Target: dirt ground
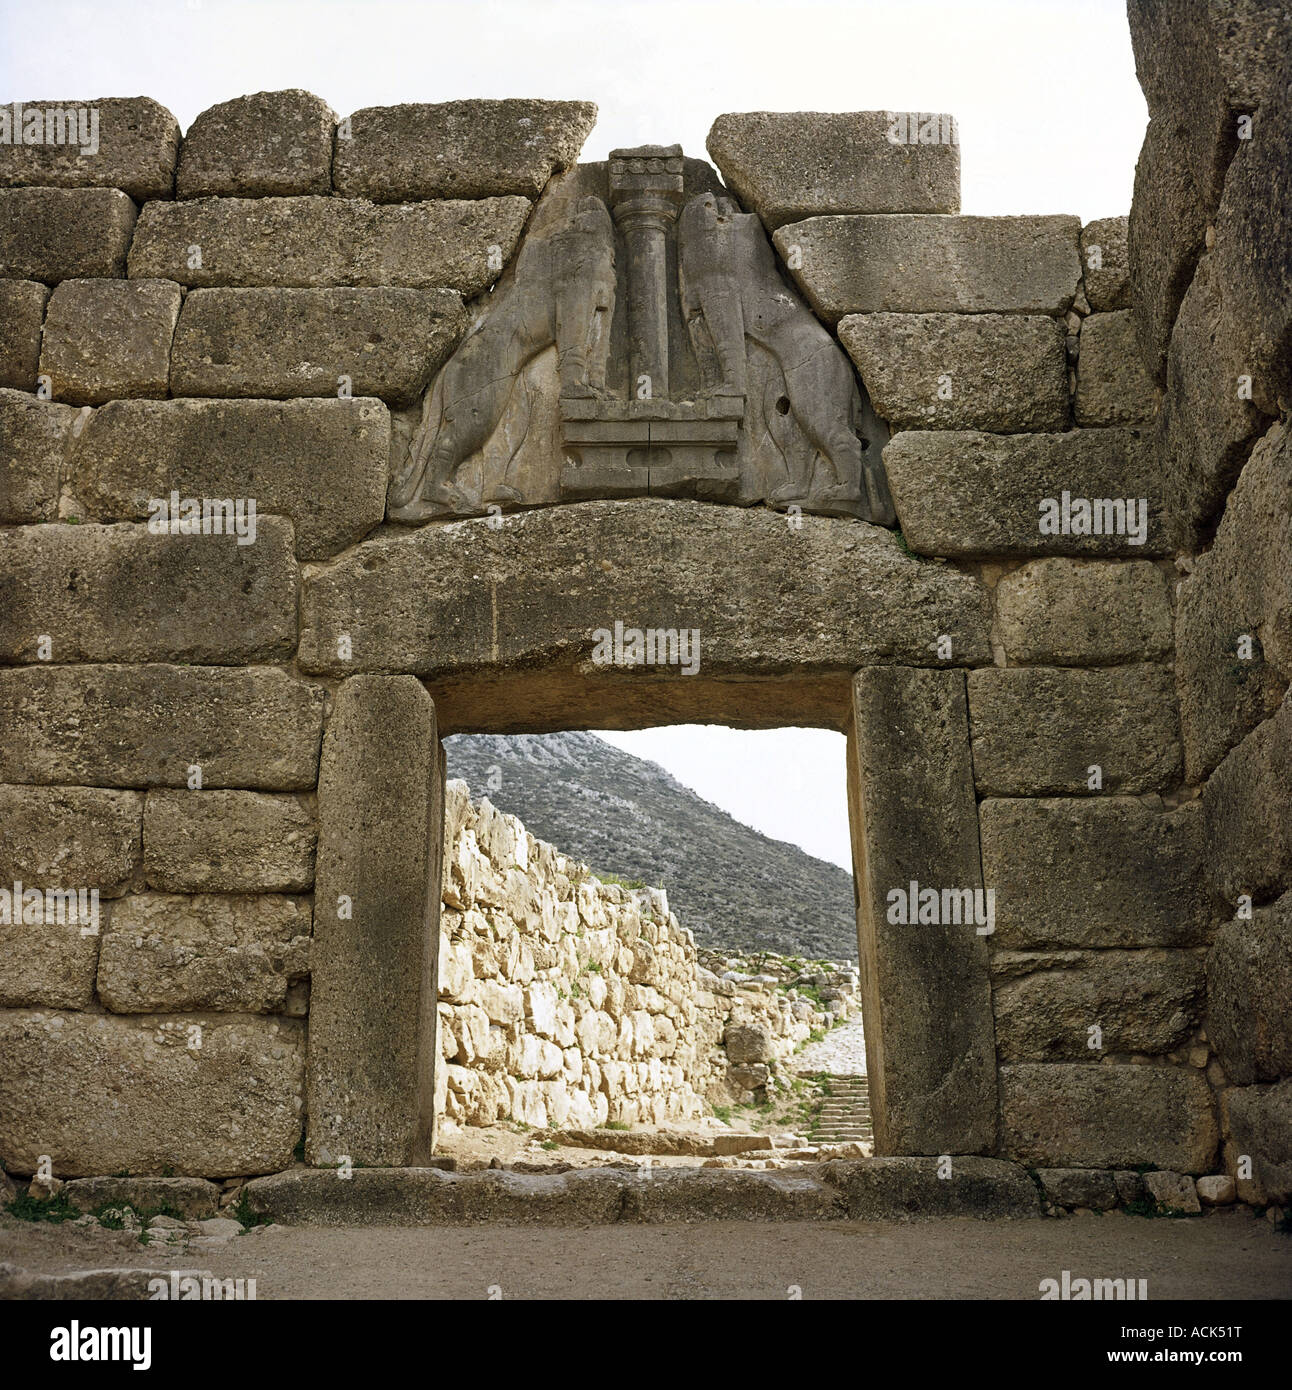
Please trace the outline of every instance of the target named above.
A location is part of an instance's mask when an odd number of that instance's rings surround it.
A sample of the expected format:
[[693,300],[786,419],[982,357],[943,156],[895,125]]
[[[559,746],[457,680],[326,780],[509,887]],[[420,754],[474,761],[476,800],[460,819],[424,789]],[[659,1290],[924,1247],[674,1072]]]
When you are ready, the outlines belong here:
[[[1220,1212],[1196,1220],[1148,1219],[1115,1215],[991,1222],[953,1219],[906,1223],[781,1223],[725,1222],[667,1226],[406,1228],[258,1228],[222,1247],[180,1256],[183,1267],[209,1269],[220,1278],[256,1278],[258,1299],[555,1299],[956,1299],[1037,1299],[1040,1280],[1062,1276],[1147,1278],[1149,1299],[1284,1299],[1292,1297],[1292,1239],[1245,1212]],[[108,1266],[169,1267],[163,1250],[143,1248],[128,1232],[28,1224],[0,1215],[0,1261],[51,1274]]]

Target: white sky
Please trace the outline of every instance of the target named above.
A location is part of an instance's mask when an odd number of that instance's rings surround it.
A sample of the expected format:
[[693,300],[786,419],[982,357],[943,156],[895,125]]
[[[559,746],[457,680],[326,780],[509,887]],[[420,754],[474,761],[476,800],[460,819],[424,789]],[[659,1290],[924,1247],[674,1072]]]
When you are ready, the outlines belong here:
[[[599,160],[613,147],[679,141],[687,153],[702,157],[709,124],[719,113],[746,110],[949,110],[960,122],[964,213],[1076,213],[1085,220],[1127,212],[1147,113],[1135,76],[1123,0],[686,0],[510,0],[395,3],[383,0],[65,0],[34,8],[27,0],[0,0],[0,99],[12,101],[148,95],[172,109],[184,128],[207,106],[253,91],[303,87],[326,99],[339,116],[364,106],[473,97],[530,96],[595,100],[601,113],[583,156]],[[605,735],[620,746],[661,763],[683,782],[755,827],[849,868],[842,737],[820,731],[787,730],[757,733],[691,727]]]

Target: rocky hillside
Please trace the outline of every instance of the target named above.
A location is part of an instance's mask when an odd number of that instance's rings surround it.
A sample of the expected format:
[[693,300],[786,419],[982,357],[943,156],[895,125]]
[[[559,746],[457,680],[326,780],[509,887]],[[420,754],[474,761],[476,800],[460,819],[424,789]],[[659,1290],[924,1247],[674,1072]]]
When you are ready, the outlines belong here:
[[486,795],[497,808],[516,814],[535,835],[597,870],[667,888],[672,909],[702,947],[749,951],[759,949],[817,958],[856,959],[857,951],[852,882],[848,873],[791,845],[765,837],[684,787],[657,764],[630,755],[587,732],[519,736],[465,735],[446,739],[448,775],[468,781],[473,799]]

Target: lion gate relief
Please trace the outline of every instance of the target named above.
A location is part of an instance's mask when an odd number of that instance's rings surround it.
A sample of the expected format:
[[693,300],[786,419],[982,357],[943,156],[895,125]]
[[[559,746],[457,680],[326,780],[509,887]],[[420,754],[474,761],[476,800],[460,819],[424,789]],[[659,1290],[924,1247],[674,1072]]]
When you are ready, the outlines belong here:
[[554,181],[536,209],[519,257],[429,391],[407,458],[391,485],[389,516],[404,521],[555,502],[652,494],[852,516],[890,526],[896,519],[879,455],[888,438],[838,344],[782,280],[762,224],[728,198],[708,164],[683,158],[679,145],[614,151],[608,164],[582,164]]

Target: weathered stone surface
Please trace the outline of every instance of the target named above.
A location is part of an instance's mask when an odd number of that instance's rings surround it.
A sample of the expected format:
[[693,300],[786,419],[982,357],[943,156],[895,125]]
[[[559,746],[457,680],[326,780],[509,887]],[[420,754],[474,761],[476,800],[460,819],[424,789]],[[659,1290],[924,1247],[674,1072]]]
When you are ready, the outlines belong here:
[[[148,97],[22,102],[24,112],[40,110],[46,142],[0,145],[0,187],[34,185],[52,188],[100,188],[124,190],[133,200],[171,197],[180,142],[179,124],[169,110]],[[70,141],[65,138],[72,128],[55,116],[53,125],[54,141],[48,141],[52,123],[46,113],[60,112],[70,114],[84,112]],[[80,137],[85,132],[92,137],[83,150]],[[61,143],[56,140],[60,130],[65,137]],[[97,113],[97,148],[94,138]]]
[[1010,217],[897,215],[883,216],[818,217],[781,227],[773,237],[795,280],[819,315],[832,324],[848,314],[958,312],[1051,315],[1065,311],[1073,301],[1081,276],[1078,248],[1081,221],[1071,216],[1024,216]]
[[197,1011],[275,1013],[283,1010],[289,980],[308,975],[311,908],[308,900],[276,895],[199,894],[194,896],[146,893],[127,896],[115,904],[101,946],[98,973],[98,994],[107,1008],[117,1013]]
[[724,1040],[729,1060],[734,1064],[765,1062],[773,1055],[771,1047],[772,1040],[769,1031],[762,1025],[743,1023],[730,1025],[726,1030]]
[[839,322],[839,337],[859,368],[876,412],[894,428],[959,430],[1038,431],[1063,429],[1068,421],[1068,396],[1063,329],[1051,318],[1032,315],[925,313],[919,314],[873,313],[852,315]]
[[1165,385],[1168,346],[1172,328],[1204,247],[1207,220],[1188,166],[1185,146],[1174,121],[1153,118],[1149,124],[1136,168],[1133,198],[1128,223],[1128,252],[1132,283],[1135,288],[1134,307],[1141,357],[1151,377],[1160,385]]
[[[1082,952],[1075,962],[1058,969],[1043,969],[997,985],[993,996],[998,1054],[1002,1062],[1098,1062],[1104,1054],[1163,1054],[1186,1042],[1201,1021],[1204,976],[1201,952],[1149,950]],[[1101,1047],[1091,1048],[1089,1029],[1099,1025]]]
[[1039,1166],[1108,1168],[1150,1164],[1192,1174],[1208,1172],[1213,1166],[1219,1136],[1208,1084],[1200,1073],[1172,1067],[1143,1065],[1021,1064],[1001,1068],[1003,1149],[1018,1162]]
[[45,305],[50,293],[48,287],[36,281],[18,280],[0,280],[0,388],[27,391],[35,390]]
[[1196,1215],[1201,1213],[1201,1207],[1192,1177],[1176,1172],[1158,1170],[1144,1173],[1144,1187],[1161,1212]]
[[451,352],[466,323],[460,297],[452,290],[378,289],[212,289],[192,291],[186,298],[176,331],[171,364],[171,389],[175,395],[236,397],[375,396],[395,405],[412,405]]
[[181,1217],[194,1220],[215,1217],[220,1190],[217,1185],[199,1178],[185,1177],[119,1177],[97,1176],[68,1181],[63,1191],[70,1204],[82,1211],[97,1212],[107,1206],[128,1206],[140,1214],[164,1206],[179,1212]]
[[1076,425],[1084,427],[1135,425],[1145,423],[1154,415],[1157,404],[1157,390],[1141,364],[1133,313],[1129,310],[1090,314],[1082,321],[1073,408]]
[[[386,405],[369,397],[344,400],[114,402],[94,412],[71,454],[71,486],[90,516],[110,520],[148,517],[150,497],[167,498],[177,488],[183,497],[256,498],[258,513],[286,513],[294,524],[297,554],[303,559],[319,559],[357,541],[384,517],[391,425]],[[15,408],[0,394],[0,439],[11,410],[21,422],[45,420],[35,407]],[[45,404],[44,411],[60,411],[64,431],[73,412]]]
[[77,405],[93,405],[117,398],[163,397],[167,394],[171,345],[183,295],[179,284],[161,280],[65,280],[54,290],[48,307],[40,355],[40,372],[49,378],[52,397]]
[[11,885],[16,879],[30,887],[96,888],[104,896],[119,896],[140,864],[142,798],[134,792],[86,787],[48,787],[0,785],[0,825],[4,825],[4,837],[0,844],[0,885]]
[[200,113],[185,133],[176,174],[176,196],[183,199],[207,196],[245,196],[330,194],[335,115],[323,100],[301,89],[256,93],[219,104]]
[[984,883],[997,891],[995,948],[1182,946],[1203,944],[1207,938],[1210,914],[1203,883],[1201,808],[1194,802],[1165,814],[1156,800],[1113,796],[1071,799],[986,799],[980,807]]
[[[421,289],[452,288],[470,299],[494,283],[513,253],[532,204],[520,197],[389,206],[332,198],[310,198],[214,199],[149,204],[143,211],[130,249],[129,272],[132,277],[168,278],[191,287],[267,287],[398,286]],[[201,264],[193,265],[192,245],[201,248]]]
[[0,669],[0,780],[57,785],[156,786],[185,787],[194,764],[201,767],[204,787],[238,786],[269,790],[310,790],[316,782],[324,692],[275,668],[223,669],[218,667],[83,665]]
[[0,278],[30,279],[50,284],[73,278],[121,277],[125,274],[126,255],[138,211],[133,202],[118,189],[33,187],[0,190]]
[[296,574],[291,523],[286,517],[256,517],[255,544],[241,544],[235,535],[153,535],[145,524],[35,526],[0,532],[0,659],[7,662],[146,661],[236,663],[287,658],[295,647]]
[[38,400],[33,394],[0,389],[0,521],[8,523],[51,521],[57,514],[59,489],[66,443],[77,413],[72,407]]
[[1092,220],[1084,226],[1081,233],[1081,256],[1084,291],[1091,310],[1098,313],[1132,308],[1132,287],[1130,273],[1128,241],[1128,216],[1119,216]]
[[326,735],[319,779],[315,941],[312,959],[307,1156],[312,1163],[333,1162],[346,1153],[357,1163],[400,1165],[419,1162],[430,1153],[434,1139],[434,1070],[437,1065],[436,984],[443,826],[443,772],[433,702],[413,677],[354,676],[337,693]]
[[1236,905],[1240,893],[1261,901],[1292,888],[1292,695],[1287,696],[1276,714],[1248,734],[1222,761],[1206,783],[1203,793],[1208,868],[1212,888],[1228,903]]
[[[1150,434],[1129,428],[1012,435],[961,431],[901,431],[884,449],[884,461],[906,543],[919,554],[947,556],[996,555],[1159,555],[1167,549],[1160,477]],[[1039,526],[1048,501],[1060,504],[1065,490],[1072,499],[1121,499],[1144,503],[1144,542],[1138,545],[1129,530],[1098,535],[1043,534]]]
[[1228,500],[1212,547],[1198,558],[1194,572],[1179,586],[1176,667],[1186,771],[1189,781],[1200,782],[1245,735],[1276,711],[1292,677],[1292,448],[1285,428],[1277,425],[1257,444]]
[[1104,1170],[1065,1168],[1040,1168],[1037,1173],[1049,1202],[1064,1207],[1083,1207],[1095,1210],[1109,1210],[1118,1204],[1118,1196],[1112,1174]]
[[[93,921],[82,925],[76,917],[74,901],[68,922],[0,922],[0,1008],[41,1007],[77,1010],[91,1006],[100,939],[93,932]],[[6,880],[6,891],[12,891],[13,879]]]
[[[1033,796],[1120,792],[1135,793],[1164,790],[1180,776],[1180,756],[1173,679],[1169,668],[1138,664],[1101,670],[1018,668],[973,671],[968,678],[975,775],[979,793],[988,796]],[[1091,766],[1101,768],[1101,788],[1090,787]]]
[[[301,666],[342,676],[356,670],[406,671],[425,675],[558,664],[575,668],[583,680],[633,679],[633,671],[594,660],[597,629],[611,631],[616,621],[701,630],[701,670],[707,675],[856,669],[859,664],[894,660],[925,661],[940,634],[951,634],[956,661],[983,661],[987,652],[985,594],[970,577],[912,560],[887,532],[858,522],[805,516],[798,531],[770,512],[651,498],[591,503],[522,513],[498,530],[485,518],[375,539],[304,582]],[[753,608],[739,602],[740,622],[730,620],[737,594],[778,596]],[[637,676],[689,680],[677,666],[640,669]],[[349,662],[337,657],[337,636],[344,630],[354,638]]]
[[[909,113],[865,111],[848,113],[788,112],[727,113],[717,117],[707,137],[707,150],[727,183],[748,210],[756,211],[770,232],[787,222],[834,214],[958,213],[960,204],[960,147],[952,116],[921,112],[925,120],[900,126],[895,117]],[[920,143],[921,124],[930,140]]]
[[1252,1157],[1254,1191],[1245,1197],[1243,1182],[1239,1183],[1239,1197],[1260,1202],[1286,1202],[1292,1199],[1292,1077],[1276,1085],[1231,1088],[1223,1094],[1229,1121],[1229,1131],[1234,1152]]
[[1168,352],[1167,385],[1159,420],[1159,445],[1172,508],[1185,541],[1220,508],[1255,439],[1268,428],[1269,422],[1240,392],[1241,378],[1252,373],[1247,357],[1244,330],[1226,314],[1213,256],[1202,259],[1173,328]]
[[993,1149],[996,1131],[995,1056],[986,945],[973,922],[914,925],[891,920],[891,893],[905,897],[910,881],[935,889],[982,890],[963,673],[951,671],[869,668],[854,679],[854,728],[849,740],[849,786],[855,862],[864,867],[858,890],[862,958],[872,962],[861,983],[877,1152],[969,1153]]
[[316,828],[312,812],[296,798],[241,791],[182,791],[152,791],[147,797],[143,822],[144,868],[149,886],[170,892],[303,892],[313,887]]
[[304,1025],[297,1020],[214,1016],[115,1016],[18,1010],[0,1012],[0,1048],[8,1063],[0,1072],[0,1149],[15,1172],[34,1172],[38,1156],[48,1153],[59,1176],[90,1176],[129,1170],[220,1177],[285,1169],[300,1132],[305,1040]]
[[821,1175],[826,1183],[840,1191],[849,1220],[876,1220],[952,1216],[997,1219],[1040,1215],[1037,1191],[1026,1173],[1016,1165],[991,1158],[956,1156],[952,1162],[950,1176],[942,1176],[943,1167],[938,1158],[892,1157],[853,1161],[836,1161],[821,1165]]
[[838,1219],[840,1203],[833,1189],[814,1175],[734,1169],[723,1171],[663,1168],[644,1174],[624,1174],[621,1220],[644,1222],[686,1222],[739,1219],[804,1221]]
[[1292,996],[1292,891],[1268,906],[1256,909],[1251,918],[1226,921],[1219,929],[1207,959],[1207,1034],[1230,1080],[1242,1084],[1277,1080],[1292,1073],[1292,1023],[1288,1015],[1288,1001]]
[[1235,1181],[1230,1175],[1205,1175],[1196,1180],[1195,1186],[1198,1197],[1203,1206],[1222,1206],[1232,1204],[1236,1197],[1236,1188]]
[[347,117],[338,128],[333,168],[334,188],[339,195],[385,202],[433,198],[470,199],[512,194],[536,197],[554,171],[573,165],[596,119],[597,107],[591,102],[516,99],[453,101],[434,105],[416,104],[364,108]]

